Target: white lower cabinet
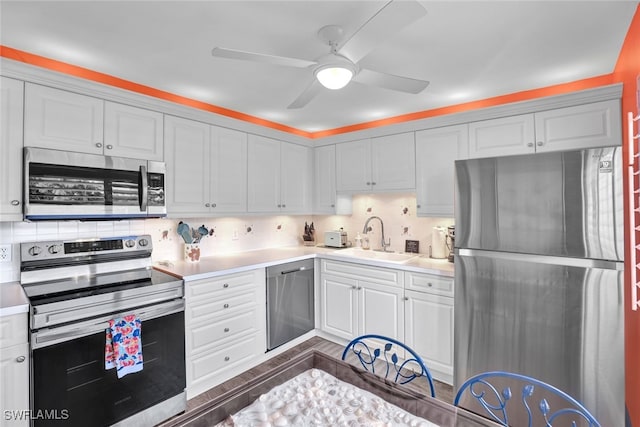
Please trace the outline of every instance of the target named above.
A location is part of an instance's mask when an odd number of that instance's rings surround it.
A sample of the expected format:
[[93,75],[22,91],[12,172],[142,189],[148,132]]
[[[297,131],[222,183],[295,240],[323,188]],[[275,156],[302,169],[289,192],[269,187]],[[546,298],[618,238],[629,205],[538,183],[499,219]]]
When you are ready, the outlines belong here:
[[453,341],[454,313],[453,278],[410,272],[405,272],[405,333],[404,342],[421,356],[434,377],[441,381],[452,384],[453,378]]
[[404,335],[403,271],[326,260],[321,260],[320,304],[321,312],[320,318],[322,331],[343,339],[350,340],[362,334],[377,334],[401,340]]
[[27,334],[28,322],[26,313],[22,313],[8,316],[0,317],[0,407],[3,412],[0,416],[0,426],[25,427],[30,424],[26,415],[29,408],[29,350]]
[[185,320],[187,398],[190,399],[227,380],[253,366],[258,358],[264,354],[266,348],[265,277],[265,269],[257,269],[213,278],[185,282],[186,303]]

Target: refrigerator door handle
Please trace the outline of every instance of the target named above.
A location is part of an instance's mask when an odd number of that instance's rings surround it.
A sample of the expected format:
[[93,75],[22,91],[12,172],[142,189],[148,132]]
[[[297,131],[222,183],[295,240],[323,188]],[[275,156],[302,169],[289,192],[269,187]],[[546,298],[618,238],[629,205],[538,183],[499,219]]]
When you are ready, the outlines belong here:
[[471,249],[465,249],[457,248],[454,253],[459,256],[477,256],[507,260],[522,261],[544,264],[559,265],[574,267],[589,268],[596,268],[609,270],[624,271],[624,262],[618,261],[565,257],[514,253],[506,252]]

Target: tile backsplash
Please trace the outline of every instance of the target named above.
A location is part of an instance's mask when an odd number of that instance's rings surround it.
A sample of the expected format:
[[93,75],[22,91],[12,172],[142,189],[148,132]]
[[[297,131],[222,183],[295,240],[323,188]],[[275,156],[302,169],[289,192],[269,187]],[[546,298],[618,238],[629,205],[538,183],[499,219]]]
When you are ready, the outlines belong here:
[[[313,222],[316,230],[316,244],[322,244],[324,232],[341,228],[347,231],[349,240],[355,244],[356,233],[362,232],[365,221],[371,216],[378,216],[384,221],[385,237],[391,240],[391,250],[404,251],[406,239],[420,241],[420,253],[428,254],[431,241],[431,232],[434,226],[447,226],[453,224],[453,218],[419,218],[416,214],[416,200],[414,194],[353,195],[352,215],[346,216],[339,215],[251,216],[211,218],[184,218],[184,222],[195,228],[203,225],[213,232],[202,240],[200,245],[203,258],[210,255],[303,244],[302,237],[305,222]],[[20,261],[19,245],[21,242],[150,234],[153,238],[153,261],[181,259],[183,239],[176,232],[180,218],[172,219],[159,219],[83,222],[77,221],[19,222],[0,222],[0,244],[12,244],[12,261],[0,263],[0,283],[18,281]],[[380,223],[372,220],[369,236],[372,248],[380,247]]]

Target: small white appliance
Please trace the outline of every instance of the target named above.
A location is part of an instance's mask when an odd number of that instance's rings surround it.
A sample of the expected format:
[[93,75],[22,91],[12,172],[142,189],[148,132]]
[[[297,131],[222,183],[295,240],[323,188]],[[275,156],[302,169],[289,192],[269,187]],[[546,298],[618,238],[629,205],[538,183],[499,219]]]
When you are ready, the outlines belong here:
[[330,247],[335,247],[339,248],[347,246],[347,233],[342,230],[338,230],[334,231],[325,231],[325,246]]

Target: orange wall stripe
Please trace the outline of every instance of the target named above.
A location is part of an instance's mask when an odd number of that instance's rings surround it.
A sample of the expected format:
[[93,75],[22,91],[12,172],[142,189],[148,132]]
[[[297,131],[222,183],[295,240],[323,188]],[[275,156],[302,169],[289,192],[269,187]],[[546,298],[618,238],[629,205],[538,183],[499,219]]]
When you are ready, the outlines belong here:
[[37,55],[0,45],[0,56],[6,58],[92,81],[168,101],[232,118],[296,135],[309,138],[311,133],[305,131],[250,115],[181,96],[95,71]]
[[467,111],[565,93],[607,85],[614,82],[612,75],[605,75],[552,86],[503,95],[486,99],[429,110],[406,114],[383,119],[315,132],[306,131],[243,113],[174,94],[81,67],[0,45],[0,56],[32,65],[112,86],[194,108],[311,139],[316,139],[416,120]]

